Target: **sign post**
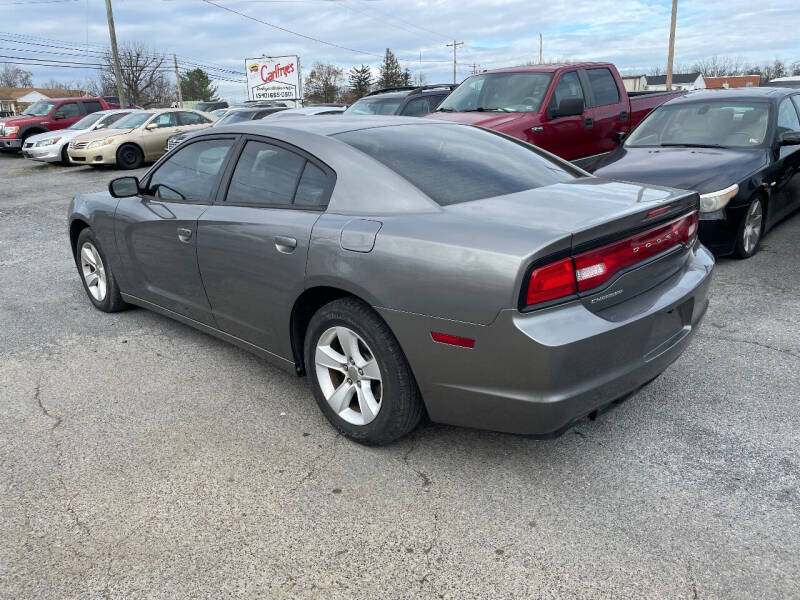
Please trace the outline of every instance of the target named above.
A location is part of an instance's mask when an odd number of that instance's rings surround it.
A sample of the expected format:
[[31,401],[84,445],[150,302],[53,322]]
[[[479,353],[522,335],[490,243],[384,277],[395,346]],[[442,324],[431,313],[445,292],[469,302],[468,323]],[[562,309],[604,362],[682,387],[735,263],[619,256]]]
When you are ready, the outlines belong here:
[[266,57],[246,59],[246,75],[249,100],[268,100],[293,102],[295,106],[299,106],[301,96],[299,60],[298,56],[286,56],[282,57]]

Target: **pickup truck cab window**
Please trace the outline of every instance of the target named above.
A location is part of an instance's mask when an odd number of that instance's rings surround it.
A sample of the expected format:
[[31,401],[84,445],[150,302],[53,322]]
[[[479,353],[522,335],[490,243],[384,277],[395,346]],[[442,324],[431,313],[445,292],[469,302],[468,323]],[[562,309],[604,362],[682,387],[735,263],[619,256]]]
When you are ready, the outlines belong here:
[[56,112],[54,113],[54,117],[59,118],[65,118],[79,116],[81,112],[77,102],[69,102],[63,104],[57,108]]
[[575,98],[584,99],[583,91],[577,71],[570,71],[563,74],[559,79],[556,85],[548,107],[552,109],[557,108],[562,100]]
[[83,101],[83,107],[86,114],[89,114],[103,110],[103,107],[100,102],[95,100],[89,101]]
[[594,97],[594,106],[601,106],[613,104],[620,102],[619,90],[615,79],[610,70],[606,68],[585,69]]

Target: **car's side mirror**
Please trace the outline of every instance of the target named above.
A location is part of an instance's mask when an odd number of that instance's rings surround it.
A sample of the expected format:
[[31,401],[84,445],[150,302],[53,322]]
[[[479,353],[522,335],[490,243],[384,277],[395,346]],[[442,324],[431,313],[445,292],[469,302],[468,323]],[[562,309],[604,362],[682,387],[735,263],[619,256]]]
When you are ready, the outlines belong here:
[[102,129],[106,127],[106,124],[102,123],[99,123],[96,128],[97,130]]
[[613,141],[617,143],[617,144],[621,144],[625,140],[627,136],[627,132],[622,131],[618,131],[614,133],[612,137]]
[[109,191],[112,196],[116,198],[124,198],[138,195],[140,191],[139,182],[138,178],[133,176],[126,176],[124,177],[116,178],[109,183]]
[[782,146],[796,145],[800,145],[800,132],[788,131],[781,134],[779,140],[779,144]]
[[147,130],[153,130],[157,128],[159,126],[155,123],[150,123],[145,126],[146,131]]
[[565,98],[559,103],[558,108],[552,112],[552,118],[556,118],[570,116],[578,116],[583,114],[584,110],[584,100],[581,98]]

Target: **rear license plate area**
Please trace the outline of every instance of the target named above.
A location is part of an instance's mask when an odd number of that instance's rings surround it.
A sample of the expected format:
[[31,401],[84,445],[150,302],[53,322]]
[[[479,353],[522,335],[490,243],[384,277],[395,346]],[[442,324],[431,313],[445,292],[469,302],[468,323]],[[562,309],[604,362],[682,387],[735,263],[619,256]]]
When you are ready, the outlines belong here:
[[645,360],[650,360],[670,348],[687,334],[691,328],[691,320],[693,309],[694,299],[690,298],[674,308],[657,313],[653,318],[651,331],[645,346]]

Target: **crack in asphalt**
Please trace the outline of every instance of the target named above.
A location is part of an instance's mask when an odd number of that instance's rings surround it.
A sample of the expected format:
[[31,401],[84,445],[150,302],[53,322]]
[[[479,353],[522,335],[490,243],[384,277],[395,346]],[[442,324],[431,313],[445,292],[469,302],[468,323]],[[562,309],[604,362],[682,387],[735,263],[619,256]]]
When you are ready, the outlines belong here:
[[736,338],[723,336],[709,335],[708,333],[698,332],[699,337],[704,338],[752,345],[777,352],[781,354],[784,354],[795,359],[800,359],[800,354],[793,353],[793,351],[752,340],[747,340]]
[[416,448],[416,440],[412,438],[409,448],[402,457],[405,465],[419,477],[422,482],[422,487],[424,491],[428,492],[433,482],[430,477],[424,472],[414,467],[410,462],[409,457]]
[[433,575],[433,571],[431,567],[431,553],[440,540],[442,532],[440,527],[438,513],[434,511],[433,515],[434,519],[434,532],[427,547],[422,550],[425,556],[427,572],[418,581],[421,587],[424,587],[426,583],[430,586],[433,592],[433,587],[429,579]]
[[35,387],[34,394],[34,399],[40,411],[44,416],[53,421],[53,425],[50,427],[49,432],[56,450],[57,475],[60,486],[67,499],[67,505],[65,509],[67,513],[72,519],[76,527],[86,535],[91,537],[91,532],[89,526],[83,521],[79,517],[72,505],[75,495],[71,495],[64,479],[63,474],[64,463],[63,450],[60,440],[54,434],[55,430],[63,423],[63,417],[53,414],[44,406],[41,396],[41,380],[40,378]]
[[[335,458],[336,454],[337,443],[342,436],[342,434],[338,431],[329,448],[324,448],[313,458],[309,464],[309,470],[292,489],[293,492],[300,488],[305,482],[313,477],[317,473],[331,464]],[[329,457],[319,465],[320,459],[327,455]]]

